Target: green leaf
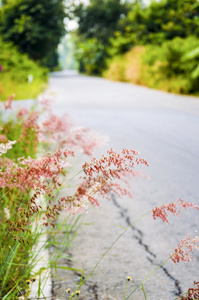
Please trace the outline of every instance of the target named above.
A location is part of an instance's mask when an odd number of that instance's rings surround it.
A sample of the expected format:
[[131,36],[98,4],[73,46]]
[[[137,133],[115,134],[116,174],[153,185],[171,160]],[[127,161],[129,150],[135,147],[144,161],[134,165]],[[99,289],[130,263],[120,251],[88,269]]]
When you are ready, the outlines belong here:
[[191,75],[193,79],[194,77],[194,79],[198,77],[199,77],[199,64],[194,71],[193,71]]
[[196,48],[184,56],[189,59],[193,58],[197,58],[195,57],[199,56],[199,47]]
[[125,230],[127,229],[127,228],[120,225],[115,224],[115,226],[119,227]]

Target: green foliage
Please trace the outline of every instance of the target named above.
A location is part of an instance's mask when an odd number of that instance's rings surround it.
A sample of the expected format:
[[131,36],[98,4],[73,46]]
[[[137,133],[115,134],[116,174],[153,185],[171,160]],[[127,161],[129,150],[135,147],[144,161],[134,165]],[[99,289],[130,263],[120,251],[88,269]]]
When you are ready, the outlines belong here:
[[[0,235],[0,248],[1,252],[0,261],[1,268],[0,269],[0,293],[1,297],[5,296],[5,299],[11,299],[15,300],[19,299],[19,295],[29,288],[26,280],[31,278],[30,273],[31,270],[30,265],[30,260],[31,250],[33,246],[34,237],[30,233],[26,233],[26,238],[28,241],[28,243],[21,243],[17,242],[14,238],[14,234],[10,231],[8,231],[8,217],[5,212],[8,211],[9,215],[14,222],[18,221],[18,212],[19,207],[24,207],[27,202],[29,201],[30,197],[27,193],[22,193],[14,187],[12,190],[0,188],[0,204],[2,209],[0,211],[1,228]],[[5,295],[11,291],[11,295],[6,297]]]
[[[19,221],[19,213],[18,209],[27,207],[27,204],[30,200],[30,194],[22,192],[14,186],[14,180],[13,183],[13,188],[1,187],[0,190],[0,249],[1,253],[0,258],[0,296],[6,299],[18,299],[19,295],[23,295],[24,291],[28,291],[29,286],[26,282],[26,280],[31,279],[31,264],[30,260],[31,254],[31,250],[36,240],[36,236],[30,232],[23,233],[21,232],[18,234],[9,229],[9,220],[15,223]],[[36,151],[35,142],[37,142],[35,128],[27,126],[26,135],[23,136],[23,128],[24,124],[23,120],[11,114],[6,120],[2,111],[0,115],[1,136],[5,135],[8,140],[15,140],[19,141],[17,144],[0,158],[0,167],[2,171],[8,163],[12,161],[17,162],[17,158],[24,156],[25,157],[29,156],[34,157],[36,156]],[[21,243],[16,239],[21,236],[25,236],[25,242]],[[4,296],[8,293],[12,293],[10,296]]]
[[143,80],[142,63],[142,58],[144,54],[145,50],[145,47],[141,46],[135,46],[135,47],[130,50],[130,51],[123,55],[119,56],[113,58],[108,61],[108,68],[103,74],[104,77],[112,80],[119,81],[130,82],[136,84],[143,84]]
[[105,0],[101,1],[95,0],[91,0],[89,5],[87,6],[81,3],[75,8],[74,13],[78,20],[79,27],[78,30],[78,34],[84,37],[84,39],[97,38],[99,42],[108,43],[110,37],[112,36],[118,25],[119,20],[126,15],[128,11],[128,7],[126,3],[119,0]]
[[13,79],[15,80],[26,81],[29,74],[31,74],[38,77],[43,78],[47,77],[48,70],[39,66],[25,54],[22,55],[12,43],[7,43],[3,42],[0,38],[0,46],[1,50],[0,55],[0,63],[2,67],[3,71],[3,73],[7,73],[11,74]]
[[[100,74],[106,67],[106,63],[101,61],[111,57],[119,56],[129,51],[132,47],[141,45],[162,45],[165,41],[174,39],[176,37],[186,38],[191,35],[199,36],[199,7],[198,0],[168,0],[152,1],[148,6],[144,5],[142,1],[135,1],[130,4],[126,2],[122,2],[118,0],[112,0],[102,1],[92,0],[88,6],[81,4],[75,8],[75,15],[78,19],[79,27],[77,31],[77,35],[80,42],[76,44],[80,49],[81,55],[77,54],[80,69],[89,73]],[[84,48],[90,49],[91,53],[97,51],[97,54],[88,55],[88,51]],[[89,72],[82,66],[89,65]],[[102,57],[98,60],[100,50]],[[196,75],[199,72],[197,68]],[[93,47],[90,46],[93,42]]]
[[109,66],[108,71],[103,75],[109,79],[130,82],[137,84],[145,85],[149,87],[171,92],[185,94],[198,94],[199,92],[199,46],[199,42],[197,38],[193,36],[184,39],[177,37],[170,41],[166,41],[160,46],[156,45],[138,46],[134,47],[127,53],[119,58],[115,58],[109,61]]
[[187,63],[193,62],[192,63],[196,64],[196,65],[193,70],[191,74],[192,78],[195,79],[199,77],[199,61],[198,63],[199,55],[199,47],[196,47],[195,49],[190,52],[186,53],[186,55],[184,57],[184,61],[187,61]]
[[[180,38],[176,38],[171,41],[167,41],[163,43],[161,47],[159,46],[147,46],[145,54],[143,57],[143,63],[148,66],[148,71],[149,77],[153,78],[153,85],[158,86],[161,82],[168,81],[173,82],[173,86],[168,85],[167,90],[182,93],[195,93],[199,92],[199,78],[197,75],[196,70],[198,69],[199,61],[199,55],[197,55],[197,51],[193,52],[193,49],[197,49],[199,46],[199,42],[197,38],[193,37],[189,37],[185,39]],[[176,87],[174,90],[174,85]]]
[[[29,59],[27,55],[19,53],[16,48],[12,43],[5,42],[4,43],[0,37],[0,64],[2,67],[2,71],[0,71],[0,100],[5,100],[8,96],[12,94],[17,94],[15,99],[19,99],[35,97],[40,93],[42,88],[44,88],[47,78],[48,70],[39,66],[33,60]],[[33,82],[31,83],[28,82],[28,76],[31,74],[33,77]]]
[[76,54],[76,56],[79,66],[79,70],[91,74],[101,74],[106,66],[105,61],[108,56],[107,47],[109,44],[109,40],[110,38],[118,27],[119,20],[125,16],[129,10],[129,6],[124,1],[118,0],[105,0],[101,1],[95,0],[91,0],[89,5],[87,6],[82,3],[75,7],[74,11],[74,15],[78,20],[79,26],[77,30],[77,46],[79,49]]
[[26,158],[29,156],[32,158],[35,158],[38,142],[36,129],[32,126],[28,125],[24,126],[24,122],[22,118],[21,119],[16,117],[17,116],[11,115],[9,118],[5,123],[3,120],[3,115],[0,114],[0,127],[4,129],[1,130],[1,135],[5,135],[8,141],[9,140],[14,140],[18,142],[6,153],[6,158],[12,159],[13,161],[17,162],[17,158],[22,156]]
[[152,1],[150,5],[146,7],[138,2],[134,4],[132,9],[125,18],[122,19],[119,24],[120,30],[116,31],[110,41],[111,45],[109,52],[112,56],[124,53],[136,45],[143,45],[150,44],[161,45],[164,41],[173,39],[178,36],[184,38],[194,34],[195,36],[199,37],[199,6],[197,0],[163,0],[159,1]]
[[33,59],[40,62],[43,66],[51,67],[58,61],[55,52],[61,38],[65,33],[65,29],[64,20],[65,16],[63,0],[42,0],[38,2],[33,0],[8,0],[0,9],[1,14],[0,27],[1,35],[5,41],[11,41],[18,46],[19,52],[26,53]]
[[78,68],[80,72],[84,72],[88,74],[93,74],[97,75],[101,74],[101,73],[105,67],[105,62],[106,52],[105,48],[97,39],[93,38],[94,39],[87,39],[86,41],[78,43],[78,49],[75,54],[75,58],[76,58],[78,64]]

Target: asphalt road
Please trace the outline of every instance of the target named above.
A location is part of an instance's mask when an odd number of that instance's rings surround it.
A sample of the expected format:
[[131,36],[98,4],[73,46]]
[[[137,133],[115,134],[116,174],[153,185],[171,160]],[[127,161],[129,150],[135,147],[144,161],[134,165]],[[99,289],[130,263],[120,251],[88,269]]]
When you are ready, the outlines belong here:
[[[79,75],[72,71],[52,73],[50,80],[49,90],[55,94],[54,113],[61,115],[67,112],[77,124],[88,127],[97,132],[109,136],[109,143],[100,150],[103,154],[111,147],[117,150],[128,148],[137,150],[151,165],[144,170],[148,177],[130,181],[134,199],[112,197],[112,201],[108,203],[104,201],[101,210],[92,210],[87,214],[85,223],[92,223],[92,226],[82,226],[70,254],[78,261],[72,263],[77,267],[84,267],[84,276],[88,275],[92,268],[104,252],[123,230],[116,225],[127,226],[132,223],[143,214],[160,204],[174,202],[180,198],[199,205],[199,98],[175,95],[125,83],[113,82],[104,79]],[[171,225],[163,224],[161,220],[153,220],[152,215],[148,215],[131,228],[117,243],[106,256],[87,283],[81,289],[80,299],[84,300],[93,299],[123,299],[127,276],[131,276],[132,280],[129,284],[128,291],[129,293],[155,268],[169,256],[182,238],[189,232],[193,236],[198,235],[199,213],[190,208],[184,212],[180,218],[176,217],[170,218]],[[172,300],[179,294],[191,287],[194,280],[199,281],[199,252],[197,251],[192,262],[175,264],[169,261],[153,274],[144,284],[148,300]],[[61,299],[66,299],[65,289],[69,287],[73,289],[76,287],[75,282],[79,280],[80,274],[74,272],[73,276],[63,270],[58,275],[59,279],[54,279],[54,293]],[[141,287],[129,299],[144,299]]]

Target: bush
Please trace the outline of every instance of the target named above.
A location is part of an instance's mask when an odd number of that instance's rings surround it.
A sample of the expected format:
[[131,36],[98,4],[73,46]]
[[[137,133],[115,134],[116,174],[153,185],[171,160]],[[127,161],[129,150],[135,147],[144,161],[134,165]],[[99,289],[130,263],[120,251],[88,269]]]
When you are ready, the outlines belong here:
[[29,59],[27,55],[19,53],[15,47],[10,43],[4,43],[0,37],[0,63],[1,67],[0,74],[0,99],[5,100],[11,93],[16,93],[16,99],[20,99],[27,98],[36,97],[44,87],[48,77],[48,70],[39,66],[33,61]]
[[196,36],[198,39],[199,33],[198,27],[199,7],[197,0],[161,0],[159,1],[151,1],[150,5],[145,5],[140,1],[134,1],[132,8],[126,17],[122,18],[119,23],[119,28],[110,39],[109,53],[112,57],[119,54],[120,55],[125,53],[135,46],[140,45],[161,45],[168,40],[172,40],[176,37],[186,38],[192,35]]
[[199,80],[198,76],[193,76],[193,72],[197,67],[199,63],[199,56],[189,57],[189,53],[195,48],[199,47],[199,42],[197,38],[193,37],[189,37],[184,39],[178,37],[170,41],[165,41],[161,47],[155,46],[147,46],[145,54],[143,57],[143,64],[147,66],[147,82],[151,77],[150,81],[152,86],[166,90],[172,92],[186,94],[193,94],[199,92]]
[[124,55],[113,59],[108,62],[109,66],[108,70],[104,73],[104,77],[108,78],[109,79],[119,81],[130,82],[136,84],[142,84],[141,74],[141,70],[142,66],[141,63],[142,55],[146,49],[142,46],[136,46]]
[[105,47],[94,38],[92,39],[87,39],[86,41],[78,43],[78,49],[75,54],[75,57],[77,61],[79,71],[84,73],[91,74],[99,75],[105,68],[105,59],[104,59],[106,56]]
[[152,88],[160,89],[165,91],[183,94],[197,94],[199,91],[199,74],[198,70],[199,60],[199,40],[195,37],[189,37],[185,39],[178,37],[172,40],[164,42],[161,46],[154,45],[142,46],[136,46],[124,55],[119,58],[109,61],[109,66],[108,70],[104,75],[105,77],[113,80],[117,80],[129,82],[137,84],[145,85]]

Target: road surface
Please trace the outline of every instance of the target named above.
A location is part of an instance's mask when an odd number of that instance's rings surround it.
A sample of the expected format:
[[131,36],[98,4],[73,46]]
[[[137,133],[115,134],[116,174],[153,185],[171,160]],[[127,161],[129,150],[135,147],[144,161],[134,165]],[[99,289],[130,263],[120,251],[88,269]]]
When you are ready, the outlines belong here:
[[[82,225],[70,253],[74,260],[60,259],[62,266],[71,266],[84,269],[84,276],[88,275],[101,256],[123,230],[120,226],[126,227],[134,222],[138,218],[158,205],[166,203],[175,202],[180,198],[199,205],[199,98],[175,95],[125,83],[113,82],[100,78],[79,75],[72,71],[64,71],[51,74],[49,90],[55,94],[56,101],[53,105],[54,113],[60,115],[67,112],[77,124],[88,127],[97,132],[109,136],[109,144],[99,151],[105,152],[109,147],[117,150],[128,148],[137,150],[151,165],[144,170],[148,177],[130,181],[133,199],[113,197],[111,202],[103,201],[101,209],[91,209],[84,219],[84,223],[93,225]],[[199,213],[190,208],[182,213],[181,218],[170,216],[171,226],[159,220],[154,221],[151,214],[145,217],[128,230],[126,234],[118,241],[98,266],[91,277],[81,289],[80,299],[84,300],[95,299],[124,299],[124,294],[127,275],[132,277],[128,287],[127,295],[151,272],[171,254],[181,239],[189,233],[193,236],[198,235]],[[197,251],[192,262],[175,264],[169,260],[144,282],[147,300],[172,300],[178,295],[192,286],[193,282],[199,280],[199,252]],[[57,273],[57,278],[53,278],[55,299],[67,299],[65,288],[75,289],[81,275],[79,272],[70,272],[62,270]],[[141,287],[128,299],[144,299]]]

